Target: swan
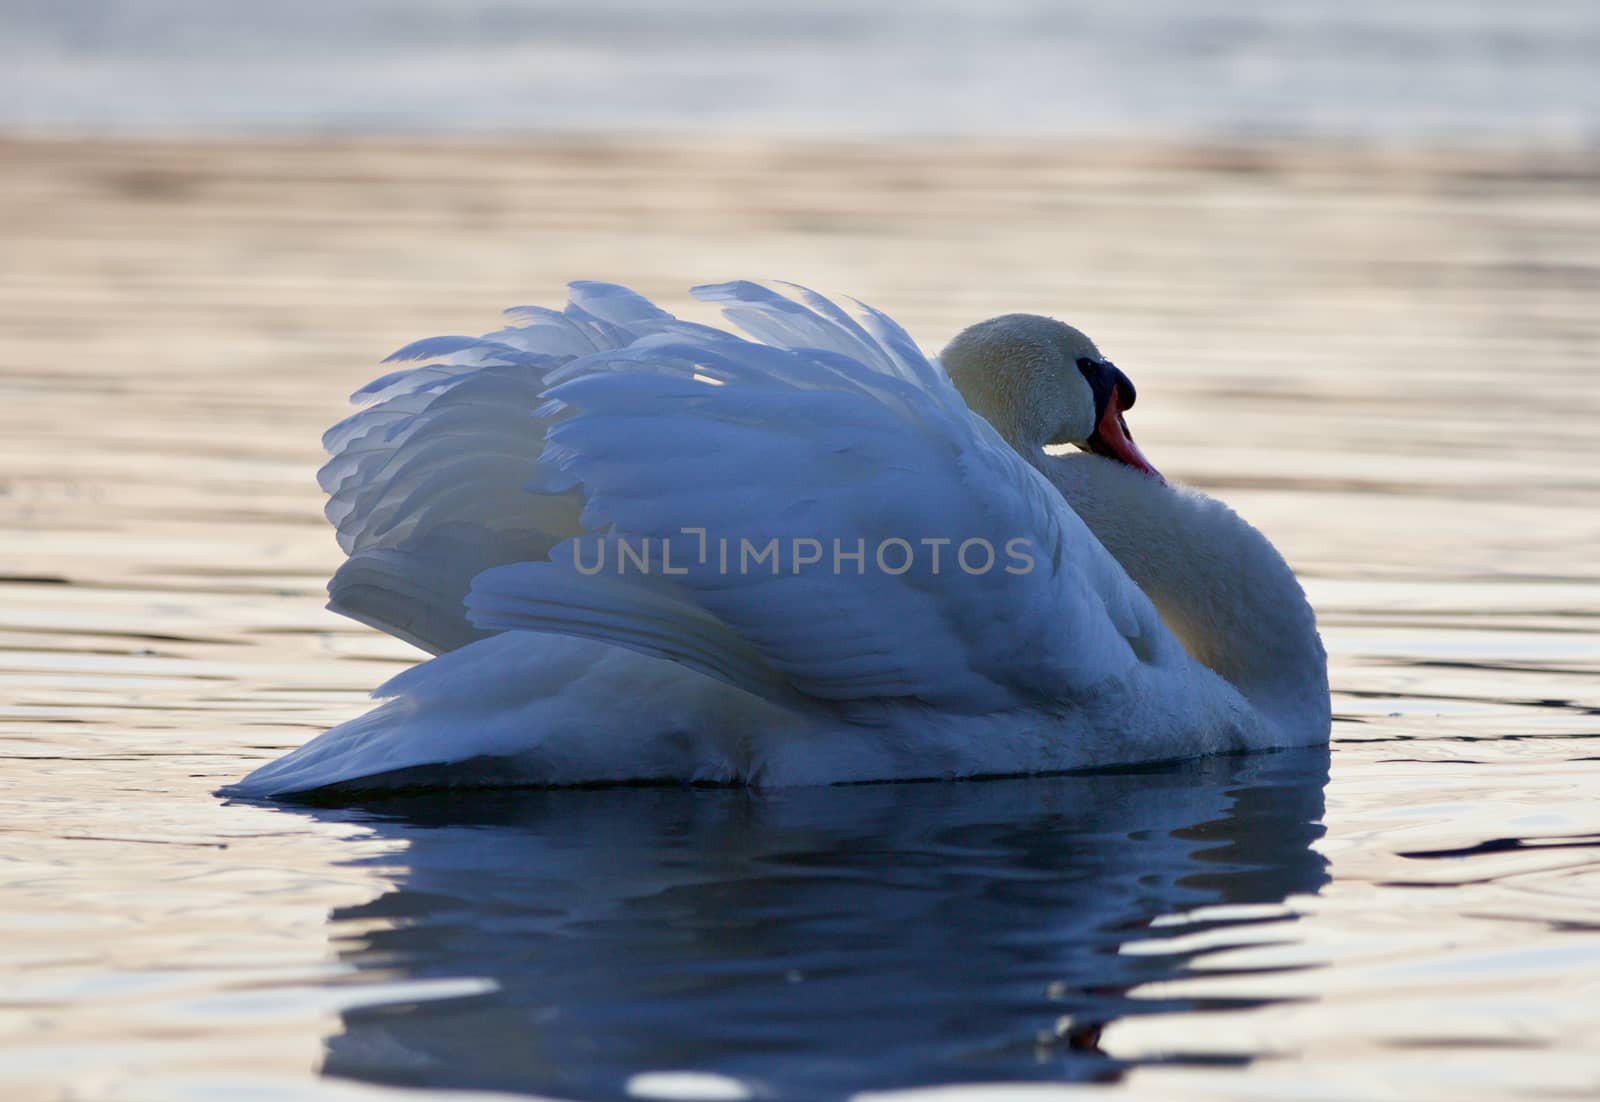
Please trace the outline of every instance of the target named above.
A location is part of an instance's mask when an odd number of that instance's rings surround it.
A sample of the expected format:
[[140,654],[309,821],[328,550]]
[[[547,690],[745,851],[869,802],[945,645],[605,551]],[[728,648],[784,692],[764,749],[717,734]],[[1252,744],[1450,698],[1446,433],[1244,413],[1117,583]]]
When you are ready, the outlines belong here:
[[362,408],[324,435],[331,457],[318,475],[346,559],[329,583],[330,608],[434,654],[377,689],[380,704],[221,790],[243,798],[423,785],[550,785],[658,781],[784,786],[1038,773],[1327,742],[1331,722],[1326,663],[1313,612],[1291,570],[1266,538],[1218,501],[1165,480],[1133,441],[1126,418],[1135,386],[1081,331],[1044,316],[1009,314],[966,328],[933,360],[888,316],[856,302],[849,310],[805,288],[738,281],[693,289],[745,335],[680,319],[620,285],[574,282],[566,308],[517,307],[499,332],[418,340],[389,358],[407,365],[357,391]]

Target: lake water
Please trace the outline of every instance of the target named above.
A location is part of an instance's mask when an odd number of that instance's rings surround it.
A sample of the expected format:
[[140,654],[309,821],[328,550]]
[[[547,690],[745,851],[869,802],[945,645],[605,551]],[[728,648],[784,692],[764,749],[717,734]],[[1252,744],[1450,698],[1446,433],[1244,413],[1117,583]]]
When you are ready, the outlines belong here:
[[[825,1098],[974,1082],[1009,1100],[1101,1085],[1142,1097],[1370,1098],[1593,1097],[1600,1080],[1600,311],[1600,163],[1589,157],[1112,146],[1087,159],[1069,146],[873,147],[551,141],[513,145],[9,141],[2,143],[0,285],[0,931],[0,1084],[13,1099],[417,1098],[401,1086],[571,1098]],[[1138,440],[1164,472],[1223,497],[1272,536],[1304,578],[1330,648],[1336,719],[1332,748],[1082,776],[767,793],[660,789],[455,794],[321,809],[225,803],[214,789],[364,707],[364,693],[416,655],[321,609],[322,583],[338,559],[314,483],[318,436],[384,354],[416,335],[491,329],[499,306],[559,300],[565,278],[621,279],[688,311],[687,285],[740,275],[789,278],[885,307],[932,349],[969,321],[1011,309],[1053,312],[1087,329],[1139,385]]]
[[1286,137],[1572,146],[1600,141],[1600,9],[1590,0],[1294,0],[1266,5],[1253,0],[986,0],[584,0],[274,0],[0,0],[0,126],[103,132],[484,132],[844,135],[1076,135],[1096,138]]

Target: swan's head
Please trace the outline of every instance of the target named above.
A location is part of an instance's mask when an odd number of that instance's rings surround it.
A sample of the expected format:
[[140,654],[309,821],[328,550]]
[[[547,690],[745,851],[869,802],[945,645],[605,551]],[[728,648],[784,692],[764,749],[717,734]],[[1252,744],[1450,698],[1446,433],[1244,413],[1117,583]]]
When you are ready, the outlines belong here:
[[956,335],[939,359],[968,404],[1030,461],[1044,446],[1070,444],[1131,466],[1156,478],[1162,478],[1134,444],[1123,414],[1136,400],[1136,391],[1128,377],[1102,356],[1093,342],[1083,332],[1056,320],[1036,315],[1010,314],[979,322]]

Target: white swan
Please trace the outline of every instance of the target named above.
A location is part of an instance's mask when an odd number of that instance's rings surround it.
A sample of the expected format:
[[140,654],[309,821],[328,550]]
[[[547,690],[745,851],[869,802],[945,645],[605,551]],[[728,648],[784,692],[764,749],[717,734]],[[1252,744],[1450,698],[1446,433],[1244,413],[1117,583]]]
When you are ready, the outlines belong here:
[[[1122,415],[1135,391],[1081,332],[1047,318],[1012,314],[968,328],[933,362],[888,318],[863,306],[855,315],[800,287],[786,295],[743,282],[696,289],[753,339],[681,321],[623,287],[579,282],[565,311],[518,308],[514,326],[486,336],[421,340],[390,357],[427,363],[380,378],[355,396],[372,403],[327,433],[327,512],[349,557],[330,582],[331,608],[437,654],[376,691],[387,702],[256,771],[224,792],[247,796],[283,795],[329,786],[670,780],[788,785],[1037,772],[1327,742],[1330,719],[1325,654],[1297,580],[1267,540],[1219,502],[1164,482],[1130,441]],[[1051,456],[1044,446],[1071,443],[1087,451]]]

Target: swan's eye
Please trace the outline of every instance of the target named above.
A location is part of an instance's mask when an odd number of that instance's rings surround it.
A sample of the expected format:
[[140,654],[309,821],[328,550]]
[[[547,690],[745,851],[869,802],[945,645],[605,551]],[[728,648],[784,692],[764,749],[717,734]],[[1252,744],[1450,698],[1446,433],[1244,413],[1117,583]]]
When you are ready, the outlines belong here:
[[1137,396],[1137,391],[1130,379],[1111,362],[1084,357],[1077,360],[1076,364],[1081,373],[1090,384],[1095,396],[1097,421],[1103,415],[1107,402],[1114,393],[1117,397],[1119,408],[1125,410],[1134,406]]
[[1129,409],[1133,407],[1136,401],[1137,394],[1135,386],[1129,378],[1113,365],[1108,362],[1107,365],[1116,381],[1116,385],[1121,392],[1123,409]]

